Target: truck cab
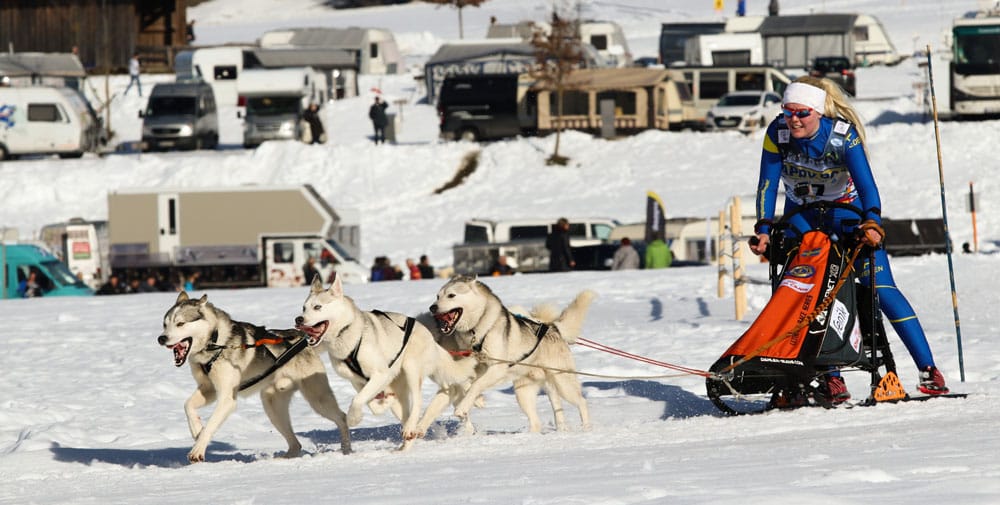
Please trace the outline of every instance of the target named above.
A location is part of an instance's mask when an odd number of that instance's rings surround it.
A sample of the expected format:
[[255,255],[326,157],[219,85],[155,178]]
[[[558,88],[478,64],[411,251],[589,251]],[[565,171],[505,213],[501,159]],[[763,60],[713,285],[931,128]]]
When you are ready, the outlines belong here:
[[76,277],[64,264],[46,250],[36,245],[26,244],[0,244],[0,262],[3,266],[2,277],[3,282],[2,298],[20,298],[25,296],[24,285],[33,274],[38,287],[40,296],[85,296],[94,294],[93,290]]

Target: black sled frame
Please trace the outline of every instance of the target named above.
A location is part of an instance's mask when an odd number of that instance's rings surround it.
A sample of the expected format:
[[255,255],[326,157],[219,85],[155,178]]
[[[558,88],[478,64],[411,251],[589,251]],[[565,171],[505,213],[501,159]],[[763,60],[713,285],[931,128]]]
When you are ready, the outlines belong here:
[[[854,290],[854,308],[862,338],[862,350],[857,360],[834,362],[819,360],[816,369],[808,375],[789,374],[778,368],[762,372],[759,368],[750,374],[737,366],[729,371],[706,378],[707,396],[719,410],[728,415],[752,414],[774,409],[783,409],[811,406],[833,407],[827,387],[826,376],[835,371],[864,371],[869,373],[871,380],[870,396],[861,403],[874,404],[886,386],[885,382],[895,381],[897,388],[896,366],[887,338],[876,291],[874,249],[861,243],[859,236],[841,237],[822,226],[814,228],[827,234],[833,242],[847,252],[862,247],[858,255],[867,255],[869,286],[865,287],[857,281],[853,272],[841,288]],[[804,232],[794,229],[791,224],[793,216],[808,210],[818,213],[820,223],[832,222],[832,210],[843,209],[858,215],[857,225],[861,223],[863,216],[860,210],[850,205],[832,202],[814,202],[787,214],[772,226],[770,243],[766,254],[770,264],[770,278],[773,293],[776,289],[787,268],[796,255]],[[842,262],[851,255],[842,254]],[[842,224],[851,225],[845,219]],[[852,264],[841,267],[853,268]]]

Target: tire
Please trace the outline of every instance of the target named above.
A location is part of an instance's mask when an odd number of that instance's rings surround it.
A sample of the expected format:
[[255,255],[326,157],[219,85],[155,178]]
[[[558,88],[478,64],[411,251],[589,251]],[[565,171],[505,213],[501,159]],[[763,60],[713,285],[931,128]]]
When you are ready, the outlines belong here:
[[4,145],[0,144],[0,161],[3,161],[12,159],[9,154],[6,147]]
[[472,142],[479,142],[479,133],[475,128],[467,127],[459,130],[456,136],[456,140],[462,140]]
[[78,159],[82,157],[84,153],[82,152],[72,152],[68,153],[59,153],[58,156],[62,159]]

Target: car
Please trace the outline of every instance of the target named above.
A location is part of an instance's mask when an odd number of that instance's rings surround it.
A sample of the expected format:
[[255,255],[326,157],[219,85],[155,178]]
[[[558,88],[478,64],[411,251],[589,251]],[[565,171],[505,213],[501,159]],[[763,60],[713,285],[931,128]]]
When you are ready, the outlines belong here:
[[780,113],[782,97],[774,91],[736,91],[725,94],[719,100],[706,114],[706,127],[710,130],[737,130],[743,133],[750,133],[768,125],[770,121]]
[[828,57],[816,57],[813,61],[812,67],[808,69],[810,74],[815,77],[825,77],[839,84],[846,92],[852,96],[856,96],[856,82],[854,66],[848,58],[840,56],[832,56]]

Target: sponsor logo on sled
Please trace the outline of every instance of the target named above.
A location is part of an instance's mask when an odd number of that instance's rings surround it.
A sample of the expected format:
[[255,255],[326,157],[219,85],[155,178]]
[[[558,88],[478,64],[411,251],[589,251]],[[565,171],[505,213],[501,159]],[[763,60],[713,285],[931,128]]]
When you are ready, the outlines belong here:
[[783,279],[779,285],[779,287],[786,287],[791,289],[799,293],[807,293],[812,290],[814,284],[809,283],[805,283],[794,279]]
[[801,366],[805,364],[801,360],[788,359],[774,358],[762,356],[759,358],[761,362],[767,362],[783,364],[797,365]]
[[847,327],[850,322],[850,312],[844,303],[839,300],[835,300],[833,307],[831,309],[830,325],[835,331],[840,340],[844,340]]
[[811,266],[807,265],[798,265],[788,270],[785,275],[788,277],[805,278],[809,278],[815,275],[815,268]]

